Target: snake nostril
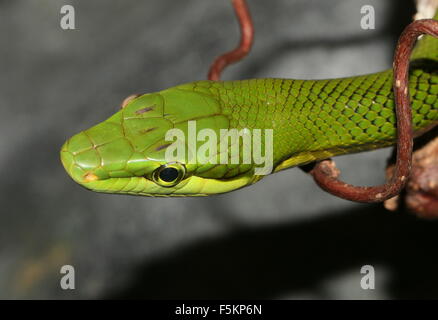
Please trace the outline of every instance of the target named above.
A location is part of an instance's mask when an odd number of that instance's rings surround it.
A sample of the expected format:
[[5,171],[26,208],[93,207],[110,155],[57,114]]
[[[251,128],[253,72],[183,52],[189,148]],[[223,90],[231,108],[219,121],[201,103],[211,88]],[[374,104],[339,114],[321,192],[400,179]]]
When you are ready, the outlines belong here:
[[85,174],[84,174],[83,178],[85,182],[89,182],[98,180],[99,179],[98,176],[93,173],[89,172]]

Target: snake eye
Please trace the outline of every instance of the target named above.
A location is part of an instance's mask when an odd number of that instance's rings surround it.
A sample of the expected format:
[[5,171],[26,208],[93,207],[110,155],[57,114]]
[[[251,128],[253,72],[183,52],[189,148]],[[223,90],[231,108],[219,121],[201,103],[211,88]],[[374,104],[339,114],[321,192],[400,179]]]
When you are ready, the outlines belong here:
[[176,162],[174,163],[169,163],[161,166],[153,172],[153,178],[154,182],[164,187],[170,187],[174,186],[178,183],[184,178],[186,171],[184,165]]

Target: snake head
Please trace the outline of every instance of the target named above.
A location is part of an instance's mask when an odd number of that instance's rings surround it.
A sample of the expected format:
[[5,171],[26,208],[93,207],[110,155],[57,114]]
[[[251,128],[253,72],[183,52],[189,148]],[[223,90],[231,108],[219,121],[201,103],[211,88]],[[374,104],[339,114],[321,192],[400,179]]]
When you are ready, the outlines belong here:
[[[73,180],[88,189],[99,192],[154,196],[199,196],[231,191],[252,183],[260,178],[254,178],[254,168],[252,164],[225,164],[203,163],[187,160],[194,147],[199,148],[203,143],[202,141],[190,142],[190,134],[195,135],[203,129],[208,129],[220,136],[220,129],[228,129],[230,122],[228,117],[222,113],[220,101],[211,94],[193,90],[195,86],[209,85],[207,81],[179,86],[156,93],[146,94],[133,98],[125,103],[123,108],[106,120],[73,136],[61,148],[61,158],[64,168]],[[185,156],[169,159],[175,146],[184,151]],[[169,134],[177,131],[187,137],[181,141]],[[196,121],[195,133],[191,132],[190,124]]]

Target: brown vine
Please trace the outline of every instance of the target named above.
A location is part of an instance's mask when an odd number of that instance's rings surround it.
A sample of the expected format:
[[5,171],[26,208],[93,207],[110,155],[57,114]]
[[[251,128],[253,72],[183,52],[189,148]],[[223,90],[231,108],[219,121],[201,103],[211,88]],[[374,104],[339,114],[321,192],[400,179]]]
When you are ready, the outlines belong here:
[[253,24],[249,10],[248,6],[245,0],[232,0],[232,4],[233,6],[239,23],[241,35],[241,39],[238,47],[233,50],[222,55],[215,59],[215,60],[211,66],[208,75],[208,79],[216,81],[220,79],[223,69],[229,65],[238,61],[242,59],[250,52],[254,37],[254,29]]
[[[412,115],[409,94],[409,85],[408,81],[409,69],[409,59],[416,40],[422,33],[438,37],[438,22],[432,19],[416,20],[406,27],[399,39],[394,58],[394,75],[393,86],[395,99],[397,123],[397,143],[396,162],[391,177],[388,182],[382,185],[369,187],[355,186],[346,183],[338,179],[340,172],[331,159],[320,161],[309,172],[320,187],[333,195],[352,201],[369,203],[385,201],[399,194],[406,184],[411,172],[413,142]],[[239,46],[235,49],[222,55],[215,60],[210,69],[208,79],[213,80],[219,80],[222,72],[225,67],[244,58],[250,50],[254,36],[254,30],[248,7],[245,0],[231,0],[239,22],[241,33],[241,40]]]

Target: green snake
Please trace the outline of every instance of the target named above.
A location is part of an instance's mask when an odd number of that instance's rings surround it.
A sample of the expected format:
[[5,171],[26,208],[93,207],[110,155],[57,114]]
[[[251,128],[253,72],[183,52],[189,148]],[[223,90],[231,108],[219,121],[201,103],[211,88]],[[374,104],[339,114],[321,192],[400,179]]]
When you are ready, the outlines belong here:
[[[256,183],[265,176],[256,174],[259,164],[244,162],[242,158],[244,144],[243,140],[238,140],[238,161],[230,163],[209,163],[193,161],[169,161],[165,151],[172,145],[165,136],[170,129],[178,129],[188,135],[189,121],[196,121],[196,133],[203,129],[208,129],[221,137],[221,129],[272,130],[272,156],[273,172],[339,155],[383,148],[394,144],[396,137],[396,120],[392,86],[393,76],[392,69],[372,74],[338,79],[320,80],[258,79],[231,81],[197,81],[181,85],[158,92],[145,94],[129,100],[125,106],[107,120],[77,134],[65,142],[61,150],[61,160],[67,172],[75,182],[88,189],[99,192],[151,196],[202,196],[232,191]],[[412,55],[409,83],[415,134],[418,135],[438,123],[438,40],[426,35],[417,43]],[[203,142],[198,140],[194,144],[187,141],[182,145],[188,153],[201,146]],[[208,156],[212,159],[219,157],[218,152]],[[261,147],[266,147],[267,142],[262,140]]]

